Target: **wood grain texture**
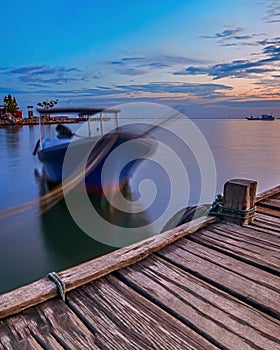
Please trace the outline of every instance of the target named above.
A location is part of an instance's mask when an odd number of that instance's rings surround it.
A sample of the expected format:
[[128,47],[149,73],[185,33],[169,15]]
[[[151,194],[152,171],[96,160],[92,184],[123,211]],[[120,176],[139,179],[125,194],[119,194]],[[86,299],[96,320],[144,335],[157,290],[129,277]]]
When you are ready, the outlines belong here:
[[221,289],[262,310],[280,319],[280,277],[272,275],[255,267],[228,256],[224,254],[187,239],[181,239],[181,240],[163,249],[157,253],[159,256],[197,276]]
[[229,224],[225,224],[221,223],[220,225],[213,225],[211,229],[215,232],[221,232],[221,234],[230,234],[232,238],[236,238],[238,240],[242,240],[249,243],[249,244],[256,245],[280,252],[280,235],[276,232],[270,229],[265,229],[259,227],[253,223],[247,226],[240,226]]
[[68,301],[70,306],[82,319],[89,329],[94,329],[97,343],[102,348],[118,350],[127,349],[161,349],[165,350],[184,349],[203,349],[208,350],[217,348],[201,336],[166,312],[143,297],[127,286],[122,282],[111,275],[109,275],[80,288],[69,293]]
[[194,329],[198,329],[200,333],[223,349],[265,349],[269,350],[274,349],[280,349],[280,322],[249,306],[237,299],[175,266],[163,260],[159,257],[150,256],[150,257],[132,267],[128,267],[118,272],[120,278],[147,297],[178,318],[186,324],[190,324]]
[[280,235],[280,229],[279,225],[272,222],[268,222],[258,218],[252,223],[251,228],[257,232],[257,233],[260,232],[264,234],[266,234],[267,238],[270,239],[274,237],[279,237]]
[[279,228],[280,226],[280,221],[279,219],[269,215],[263,213],[257,212],[256,217],[256,221],[261,221],[267,223],[269,226],[270,224],[274,227],[275,226]]
[[268,198],[263,200],[259,202],[258,201],[258,206],[263,206],[268,208],[273,209],[279,210],[280,208],[280,199],[274,198]]
[[257,213],[265,214],[266,215],[277,218],[278,219],[280,219],[280,210],[278,209],[272,209],[264,206],[258,205],[257,208]]
[[0,323],[0,345],[3,338],[15,349],[15,346],[20,346],[20,349],[45,349],[52,350],[73,349],[77,350],[88,349],[98,349],[95,343],[95,338],[92,333],[88,330],[67,305],[60,300],[52,300],[42,304],[35,308],[27,310],[17,315],[8,318]]
[[[182,237],[210,224],[216,221],[216,217],[202,217],[194,220],[172,230],[165,232],[129,246],[122,248],[111,253],[92,260],[61,272],[59,274],[66,287],[66,291],[68,291],[85,284],[120,268],[127,266],[143,259],[151,254],[151,253],[160,249]],[[57,295],[57,289],[55,284],[48,278],[43,279],[0,296],[0,319],[21,311],[27,308],[38,304],[54,297]]]
[[34,337],[27,338],[21,334],[14,328],[16,327],[10,327],[5,323],[1,321],[0,322],[0,349],[3,350],[44,350],[44,348],[38,343]]
[[275,194],[272,196],[270,197],[280,199],[280,190],[279,192]]
[[278,236],[280,235],[280,222],[278,219],[271,217],[269,217],[263,214],[258,213],[255,220],[254,221],[251,226],[254,230],[257,230]]
[[275,196],[279,196],[280,192],[280,185],[278,185],[270,189],[266,190],[256,195],[256,202],[258,202],[269,197]]
[[247,211],[254,207],[255,203],[257,184],[257,182],[252,180],[240,179],[233,179],[226,182],[224,186],[223,205],[221,213],[224,221],[231,222],[240,225],[247,224],[253,221],[253,217],[246,212],[235,214],[230,211],[233,210]]
[[246,262],[252,265],[255,265],[262,269],[265,269],[275,274],[279,275],[280,271],[280,260],[279,249],[268,244],[255,240],[249,239],[242,235],[230,230],[221,229],[217,226],[212,226],[208,229],[201,230],[194,235],[191,236],[191,239],[197,242],[212,248]]

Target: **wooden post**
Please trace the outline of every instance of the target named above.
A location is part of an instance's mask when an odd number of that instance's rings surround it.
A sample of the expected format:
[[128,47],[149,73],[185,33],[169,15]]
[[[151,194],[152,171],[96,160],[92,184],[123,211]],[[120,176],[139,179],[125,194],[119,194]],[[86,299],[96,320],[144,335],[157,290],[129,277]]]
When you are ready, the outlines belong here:
[[256,195],[257,186],[257,182],[253,180],[239,179],[232,179],[227,182],[224,186],[224,191],[222,211],[221,214],[224,220],[241,225],[249,223],[253,221],[255,215],[254,210]]

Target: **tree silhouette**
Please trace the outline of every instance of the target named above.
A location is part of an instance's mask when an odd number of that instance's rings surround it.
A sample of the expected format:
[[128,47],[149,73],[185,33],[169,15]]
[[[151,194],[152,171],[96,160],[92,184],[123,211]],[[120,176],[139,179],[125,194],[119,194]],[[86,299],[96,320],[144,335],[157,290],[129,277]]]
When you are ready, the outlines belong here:
[[19,110],[18,105],[18,104],[15,97],[11,97],[13,96],[10,94],[9,95],[4,97],[4,106],[6,110],[7,113],[12,113],[12,114]]

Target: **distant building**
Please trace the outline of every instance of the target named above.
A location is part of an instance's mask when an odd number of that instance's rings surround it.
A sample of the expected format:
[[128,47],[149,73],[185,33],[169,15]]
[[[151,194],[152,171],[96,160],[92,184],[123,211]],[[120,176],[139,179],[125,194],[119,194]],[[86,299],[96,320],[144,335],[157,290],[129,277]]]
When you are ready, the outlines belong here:
[[20,110],[15,111],[17,112],[12,113],[14,117],[16,117],[18,119],[22,119],[22,111]]
[[29,105],[28,107],[27,105],[28,113],[28,118],[33,118],[33,106]]
[[4,105],[0,105],[0,117],[3,117],[5,115],[6,111],[6,109]]
[[[0,105],[0,118],[2,118],[2,119],[6,116],[7,112],[6,107],[4,105]],[[22,111],[20,110],[15,111],[13,114],[12,112],[13,117],[17,118],[18,119],[22,119]]]

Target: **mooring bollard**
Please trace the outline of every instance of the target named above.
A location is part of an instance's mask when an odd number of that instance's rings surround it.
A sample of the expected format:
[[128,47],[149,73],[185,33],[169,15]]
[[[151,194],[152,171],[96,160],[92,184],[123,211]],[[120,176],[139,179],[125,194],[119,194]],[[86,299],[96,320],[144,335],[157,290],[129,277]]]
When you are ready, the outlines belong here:
[[220,214],[223,219],[229,222],[235,223],[241,225],[248,224],[253,221],[255,214],[255,205],[257,186],[257,182],[253,180],[241,179],[233,179],[226,182],[224,186],[223,202]]

